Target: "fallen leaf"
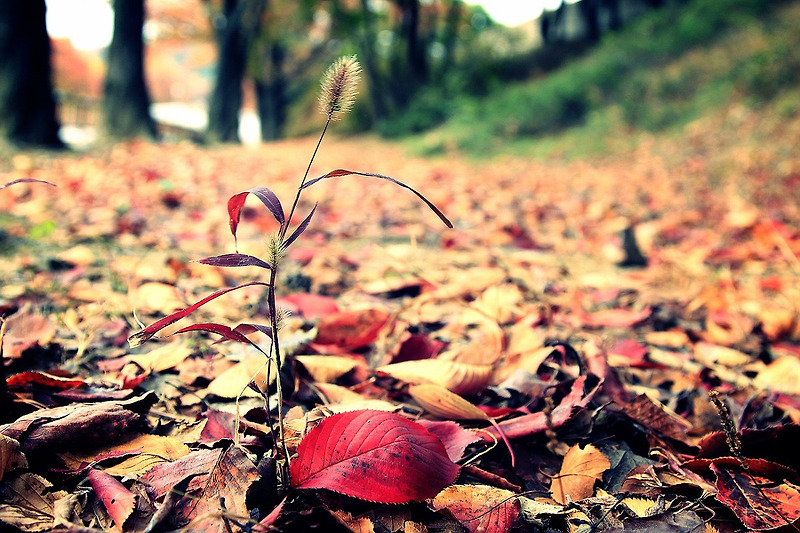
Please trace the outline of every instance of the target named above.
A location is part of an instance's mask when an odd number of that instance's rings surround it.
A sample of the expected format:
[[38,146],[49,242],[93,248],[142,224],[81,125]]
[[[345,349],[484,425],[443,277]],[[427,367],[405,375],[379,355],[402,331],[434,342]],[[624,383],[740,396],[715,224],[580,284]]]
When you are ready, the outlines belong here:
[[26,458],[21,452],[19,442],[7,436],[0,434],[0,482],[4,479],[7,473],[11,472],[19,468],[24,468],[28,466]]
[[456,485],[446,488],[432,500],[431,507],[436,511],[445,509],[472,533],[484,532],[503,533],[509,531],[516,521],[520,513],[520,503],[513,492],[485,485]]
[[304,489],[326,489],[360,499],[385,503],[402,503],[429,498],[454,481],[459,469],[449,458],[442,442],[434,435],[418,424],[395,414],[378,411],[366,410],[333,415],[323,420],[303,439],[298,448],[298,456],[291,464],[292,487]]
[[26,306],[9,317],[5,321],[4,335],[2,339],[2,353],[4,358],[15,359],[20,358],[24,351],[38,346],[45,347],[54,339],[56,332],[56,327],[42,314],[34,310],[30,306]]
[[767,390],[772,390],[795,395],[800,394],[800,360],[792,356],[784,356],[773,361],[757,374],[754,380],[754,384],[758,387]]
[[351,357],[328,355],[299,355],[294,358],[298,362],[306,369],[314,381],[330,383],[350,372],[357,368],[367,369],[364,361]]
[[112,476],[102,471],[94,469],[90,469],[87,473],[87,477],[95,492],[102,502],[106,510],[114,521],[117,527],[121,529],[126,520],[133,512],[136,502],[136,498],[134,494]]
[[745,473],[737,469],[729,469],[712,464],[711,469],[717,476],[716,484],[718,491],[716,498],[733,511],[746,527],[758,531],[776,529],[796,522],[800,516],[800,492],[797,486],[786,481],[774,485],[767,479],[755,475],[753,479]]
[[431,383],[440,385],[458,394],[468,395],[477,393],[485,388],[492,374],[492,367],[488,365],[476,365],[438,359],[406,361],[383,366],[376,369],[398,379],[412,384]]
[[340,350],[348,351],[363,347],[373,342],[377,337],[379,332],[389,319],[389,314],[381,309],[371,308],[362,310],[350,311],[342,311],[327,316],[321,319],[317,326],[318,332],[314,343],[323,346],[333,346]]
[[589,497],[594,493],[594,485],[596,481],[602,479],[602,474],[610,468],[610,461],[602,452],[589,443],[583,448],[577,445],[571,447],[564,457],[559,474],[553,477],[551,488],[553,499],[562,504],[566,504],[570,501],[579,501]]
[[64,491],[54,491],[51,483],[42,477],[30,472],[26,472],[7,480],[0,487],[0,522],[11,525],[28,532],[38,532],[51,531],[54,520],[54,503],[68,494]]

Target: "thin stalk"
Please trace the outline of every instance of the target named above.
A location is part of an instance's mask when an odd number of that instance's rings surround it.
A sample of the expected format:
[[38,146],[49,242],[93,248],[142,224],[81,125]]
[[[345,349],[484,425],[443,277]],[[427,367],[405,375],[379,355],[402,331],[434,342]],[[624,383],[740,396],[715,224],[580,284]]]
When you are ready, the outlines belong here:
[[310,169],[320,147],[329,125],[332,119],[332,115],[329,115],[313,152],[306,170],[298,188],[285,225],[280,229],[280,237],[282,241],[287,231],[293,215],[295,211],[304,185],[310,172]]
[[271,271],[271,280],[268,292],[268,300],[270,312],[271,336],[271,351],[275,357],[276,367],[276,392],[278,399],[278,427],[279,439],[283,447],[287,466],[290,461],[289,453],[284,436],[283,417],[282,409],[283,403],[283,393],[281,379],[282,358],[280,350],[278,328],[276,300],[274,287],[277,274],[278,265],[276,263]]

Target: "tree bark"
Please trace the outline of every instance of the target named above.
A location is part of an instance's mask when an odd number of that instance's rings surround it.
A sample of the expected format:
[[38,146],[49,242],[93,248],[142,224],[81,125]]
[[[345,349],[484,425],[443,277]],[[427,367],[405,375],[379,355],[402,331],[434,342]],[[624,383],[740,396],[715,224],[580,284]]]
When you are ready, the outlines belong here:
[[239,142],[239,114],[242,104],[242,83],[246,71],[248,54],[259,30],[262,15],[266,6],[266,0],[225,0],[222,16],[218,18],[218,47],[219,53],[215,86],[209,103],[207,139],[211,142]]
[[51,77],[50,46],[45,17],[46,9],[45,0],[0,0],[0,137],[16,145],[61,148],[63,144],[58,135],[60,125],[57,117],[56,104]]
[[111,137],[117,139],[131,138],[139,136],[155,138],[157,134],[155,123],[149,112],[150,98],[145,82],[143,52],[144,46],[142,32],[145,16],[145,0],[114,0],[114,32],[108,55],[108,69],[104,86],[103,122],[106,133]]

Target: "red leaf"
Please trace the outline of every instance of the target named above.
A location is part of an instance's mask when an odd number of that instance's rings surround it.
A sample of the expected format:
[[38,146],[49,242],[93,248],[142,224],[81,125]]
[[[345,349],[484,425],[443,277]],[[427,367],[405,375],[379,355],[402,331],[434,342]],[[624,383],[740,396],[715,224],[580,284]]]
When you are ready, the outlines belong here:
[[712,464],[711,468],[717,476],[716,485],[718,489],[717,499],[731,509],[747,528],[758,531],[778,528],[797,521],[800,516],[800,494],[798,487],[787,482],[776,484],[769,483],[767,479],[755,476],[755,480],[759,485],[761,490],[753,483],[753,479],[743,472],[735,469],[728,469]]
[[449,219],[431,202],[420,193],[411,187],[393,178],[383,175],[371,173],[361,172],[343,169],[337,169],[317,178],[308,181],[303,185],[303,189],[309,187],[317,182],[327,178],[333,178],[354,175],[366,177],[373,177],[389,181],[401,187],[409,190],[419,198],[438,216],[447,227],[452,229],[453,225]]
[[437,437],[418,424],[392,413],[370,410],[364,410],[337,414],[323,420],[303,439],[298,448],[298,458],[291,463],[291,481],[294,488],[311,489],[326,489],[355,498],[384,503],[403,503],[432,497],[455,480],[460,468],[450,460],[443,444]]
[[419,420],[418,423],[435,435],[442,441],[451,460],[456,463],[462,459],[467,446],[480,440],[479,436],[476,432],[465,429],[455,422],[447,421]]
[[100,498],[109,514],[119,528],[121,529],[124,523],[134,510],[135,502],[135,495],[117,480],[113,477],[105,472],[89,468],[87,476],[96,494]]
[[377,308],[352,311],[345,311],[323,318],[318,325],[318,333],[314,343],[320,345],[332,345],[342,350],[351,350],[368,345],[376,339],[379,332],[389,318],[389,313]]
[[321,318],[330,315],[339,311],[335,298],[307,293],[295,293],[279,298],[277,303],[281,306],[288,308],[294,312],[308,319],[312,319]]
[[255,285],[269,286],[269,283],[257,281],[252,281],[230,288],[219,290],[204,298],[192,305],[182,310],[176,312],[161,319],[132,335],[128,338],[129,346],[135,347],[140,345],[148,340],[160,330],[187,316],[203,305],[216,298],[229,292],[242,288]]
[[238,226],[240,220],[241,212],[248,194],[252,194],[258,198],[268,209],[283,228],[285,221],[285,216],[280,202],[277,196],[269,189],[265,187],[257,187],[252,189],[238,193],[231,197],[228,201],[227,208],[229,216],[229,223],[231,231],[235,240]]

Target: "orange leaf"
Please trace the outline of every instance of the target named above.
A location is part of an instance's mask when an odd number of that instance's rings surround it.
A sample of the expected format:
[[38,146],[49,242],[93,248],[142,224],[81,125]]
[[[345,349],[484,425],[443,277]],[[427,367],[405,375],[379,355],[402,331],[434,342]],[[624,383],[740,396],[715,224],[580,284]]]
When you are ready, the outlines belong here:
[[578,501],[593,495],[595,481],[601,479],[603,473],[610,468],[610,460],[594,446],[590,444],[583,449],[576,445],[571,447],[565,456],[559,474],[553,478],[551,489],[554,499],[562,504],[567,504],[567,497],[572,501]]

